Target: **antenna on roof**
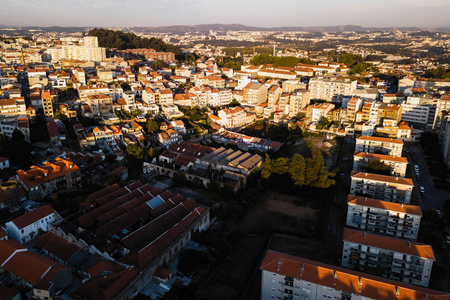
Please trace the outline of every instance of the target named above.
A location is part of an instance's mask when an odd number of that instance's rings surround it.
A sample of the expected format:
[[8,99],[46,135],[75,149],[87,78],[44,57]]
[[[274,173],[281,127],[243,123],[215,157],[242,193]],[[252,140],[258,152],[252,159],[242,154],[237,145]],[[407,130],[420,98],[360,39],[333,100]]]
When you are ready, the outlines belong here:
[[278,267],[277,271],[280,271],[280,268],[282,264],[282,258],[280,258],[278,262]]
[[304,269],[304,265],[302,262],[301,269],[300,276],[302,276]]

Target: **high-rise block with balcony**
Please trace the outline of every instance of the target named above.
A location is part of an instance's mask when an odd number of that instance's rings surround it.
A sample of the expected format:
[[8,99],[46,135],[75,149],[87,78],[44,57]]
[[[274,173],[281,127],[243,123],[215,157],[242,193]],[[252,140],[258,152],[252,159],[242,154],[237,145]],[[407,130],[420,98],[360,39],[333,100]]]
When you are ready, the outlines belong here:
[[353,195],[378,199],[380,200],[398,203],[409,204],[411,199],[411,196],[414,185],[411,179],[376,174],[352,171],[351,178],[351,183],[350,194]]
[[343,241],[344,241],[342,260],[342,266],[345,267],[394,280],[427,287],[429,283],[432,268],[435,258],[432,247],[428,245],[383,236],[350,229],[344,229]]
[[350,195],[348,197],[347,226],[357,228],[362,230],[393,237],[410,240],[416,240],[418,234],[422,213],[420,206],[407,205],[395,203],[369,198]]

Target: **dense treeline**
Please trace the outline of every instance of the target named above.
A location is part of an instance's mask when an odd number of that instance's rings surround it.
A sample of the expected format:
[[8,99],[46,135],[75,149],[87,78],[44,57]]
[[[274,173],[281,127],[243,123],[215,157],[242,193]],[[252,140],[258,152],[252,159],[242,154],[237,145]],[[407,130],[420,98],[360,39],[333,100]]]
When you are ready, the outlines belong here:
[[425,78],[442,79],[446,79],[450,78],[450,69],[446,69],[443,67],[439,67],[435,69],[430,69],[425,72],[424,76]]
[[294,185],[298,187],[305,187],[325,189],[329,188],[335,184],[333,178],[335,174],[326,170],[324,160],[322,154],[317,154],[310,158],[304,158],[301,154],[295,154],[291,160],[285,157],[281,157],[273,160],[266,154],[265,160],[261,166],[261,178],[275,183],[278,181],[287,181],[291,180]]
[[276,57],[266,54],[262,54],[258,55],[255,55],[250,61],[251,64],[257,66],[255,65],[269,64],[273,64],[275,68],[276,67],[295,67],[300,62],[298,58],[290,56],[282,57]]
[[100,28],[95,28],[88,31],[88,35],[98,37],[99,46],[109,48],[116,48],[120,50],[142,48],[153,49],[157,51],[166,52],[172,52],[175,54],[181,54],[181,49],[180,47],[168,44],[159,39],[151,37],[152,38],[146,38],[140,37],[132,33],[125,33],[121,31],[117,31]]

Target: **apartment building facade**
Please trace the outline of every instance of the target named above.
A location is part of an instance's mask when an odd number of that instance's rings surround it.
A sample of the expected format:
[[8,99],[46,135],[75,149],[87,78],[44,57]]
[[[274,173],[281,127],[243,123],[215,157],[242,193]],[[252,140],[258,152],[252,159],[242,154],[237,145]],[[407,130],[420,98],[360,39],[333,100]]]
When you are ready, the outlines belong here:
[[432,246],[383,236],[345,228],[343,238],[344,242],[342,260],[342,266],[348,268],[395,280],[406,283],[427,287],[429,283],[432,268],[435,258]]
[[367,173],[362,172],[352,171],[351,178],[351,183],[350,194],[352,195],[368,197],[396,203],[410,204],[411,196],[414,185],[411,179]]
[[357,85],[357,81],[353,81],[349,79],[339,79],[335,77],[314,77],[310,79],[308,89],[311,93],[311,99],[317,99],[324,100],[328,102],[337,101],[336,96],[341,95],[350,95],[356,89]]
[[392,176],[405,177],[407,168],[408,162],[407,158],[401,157],[397,157],[386,155],[371,153],[362,152],[354,153],[353,169],[354,171],[363,172],[367,172],[367,166],[370,161],[377,160],[389,166],[390,170]]
[[396,157],[401,157],[404,144],[402,140],[397,139],[385,138],[369,136],[360,136],[356,140],[355,152],[361,152],[374,153],[388,155]]
[[408,240],[416,240],[418,233],[422,216],[421,206],[407,205],[389,202],[371,198],[349,195],[348,198],[348,205],[346,225],[355,228],[377,234]]
[[283,299],[304,300],[322,300],[326,299],[347,300],[398,299],[436,299],[448,297],[446,293],[440,292],[395,281],[382,277],[375,276],[314,261],[270,250],[266,254],[261,264],[260,268],[262,272],[261,285],[261,300]]

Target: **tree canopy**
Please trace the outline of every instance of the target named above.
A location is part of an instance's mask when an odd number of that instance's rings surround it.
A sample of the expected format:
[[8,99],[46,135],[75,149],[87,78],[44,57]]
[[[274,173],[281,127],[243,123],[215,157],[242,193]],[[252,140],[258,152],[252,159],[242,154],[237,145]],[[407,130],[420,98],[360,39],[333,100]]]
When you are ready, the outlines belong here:
[[299,59],[295,57],[290,56],[284,57],[276,57],[266,54],[261,54],[259,55],[255,55],[250,61],[251,64],[257,66],[255,65],[268,64],[273,64],[275,68],[276,67],[294,67],[299,63]]
[[102,47],[112,48],[116,48],[120,50],[142,48],[153,49],[157,51],[168,52],[172,52],[175,54],[181,54],[181,49],[180,47],[165,43],[165,42],[160,39],[152,37],[148,38],[139,37],[133,33],[125,33],[121,31],[116,31],[107,29],[99,28],[95,28],[88,31],[88,35],[98,37],[99,46]]
[[390,175],[390,166],[382,162],[381,160],[377,159],[371,159],[366,166],[366,171],[370,173],[373,173],[383,175]]
[[148,134],[149,133],[153,133],[158,131],[159,130],[159,126],[157,122],[153,119],[149,119],[147,122],[146,126]]
[[261,179],[270,180],[272,176],[280,176],[290,178],[296,187],[303,187],[303,186],[315,188],[321,188],[325,189],[330,187],[336,183],[332,178],[333,178],[335,174],[326,170],[323,156],[319,154],[314,156],[313,158],[304,158],[301,154],[295,154],[291,160],[285,157],[281,157],[273,160],[266,154],[265,160],[261,166]]

